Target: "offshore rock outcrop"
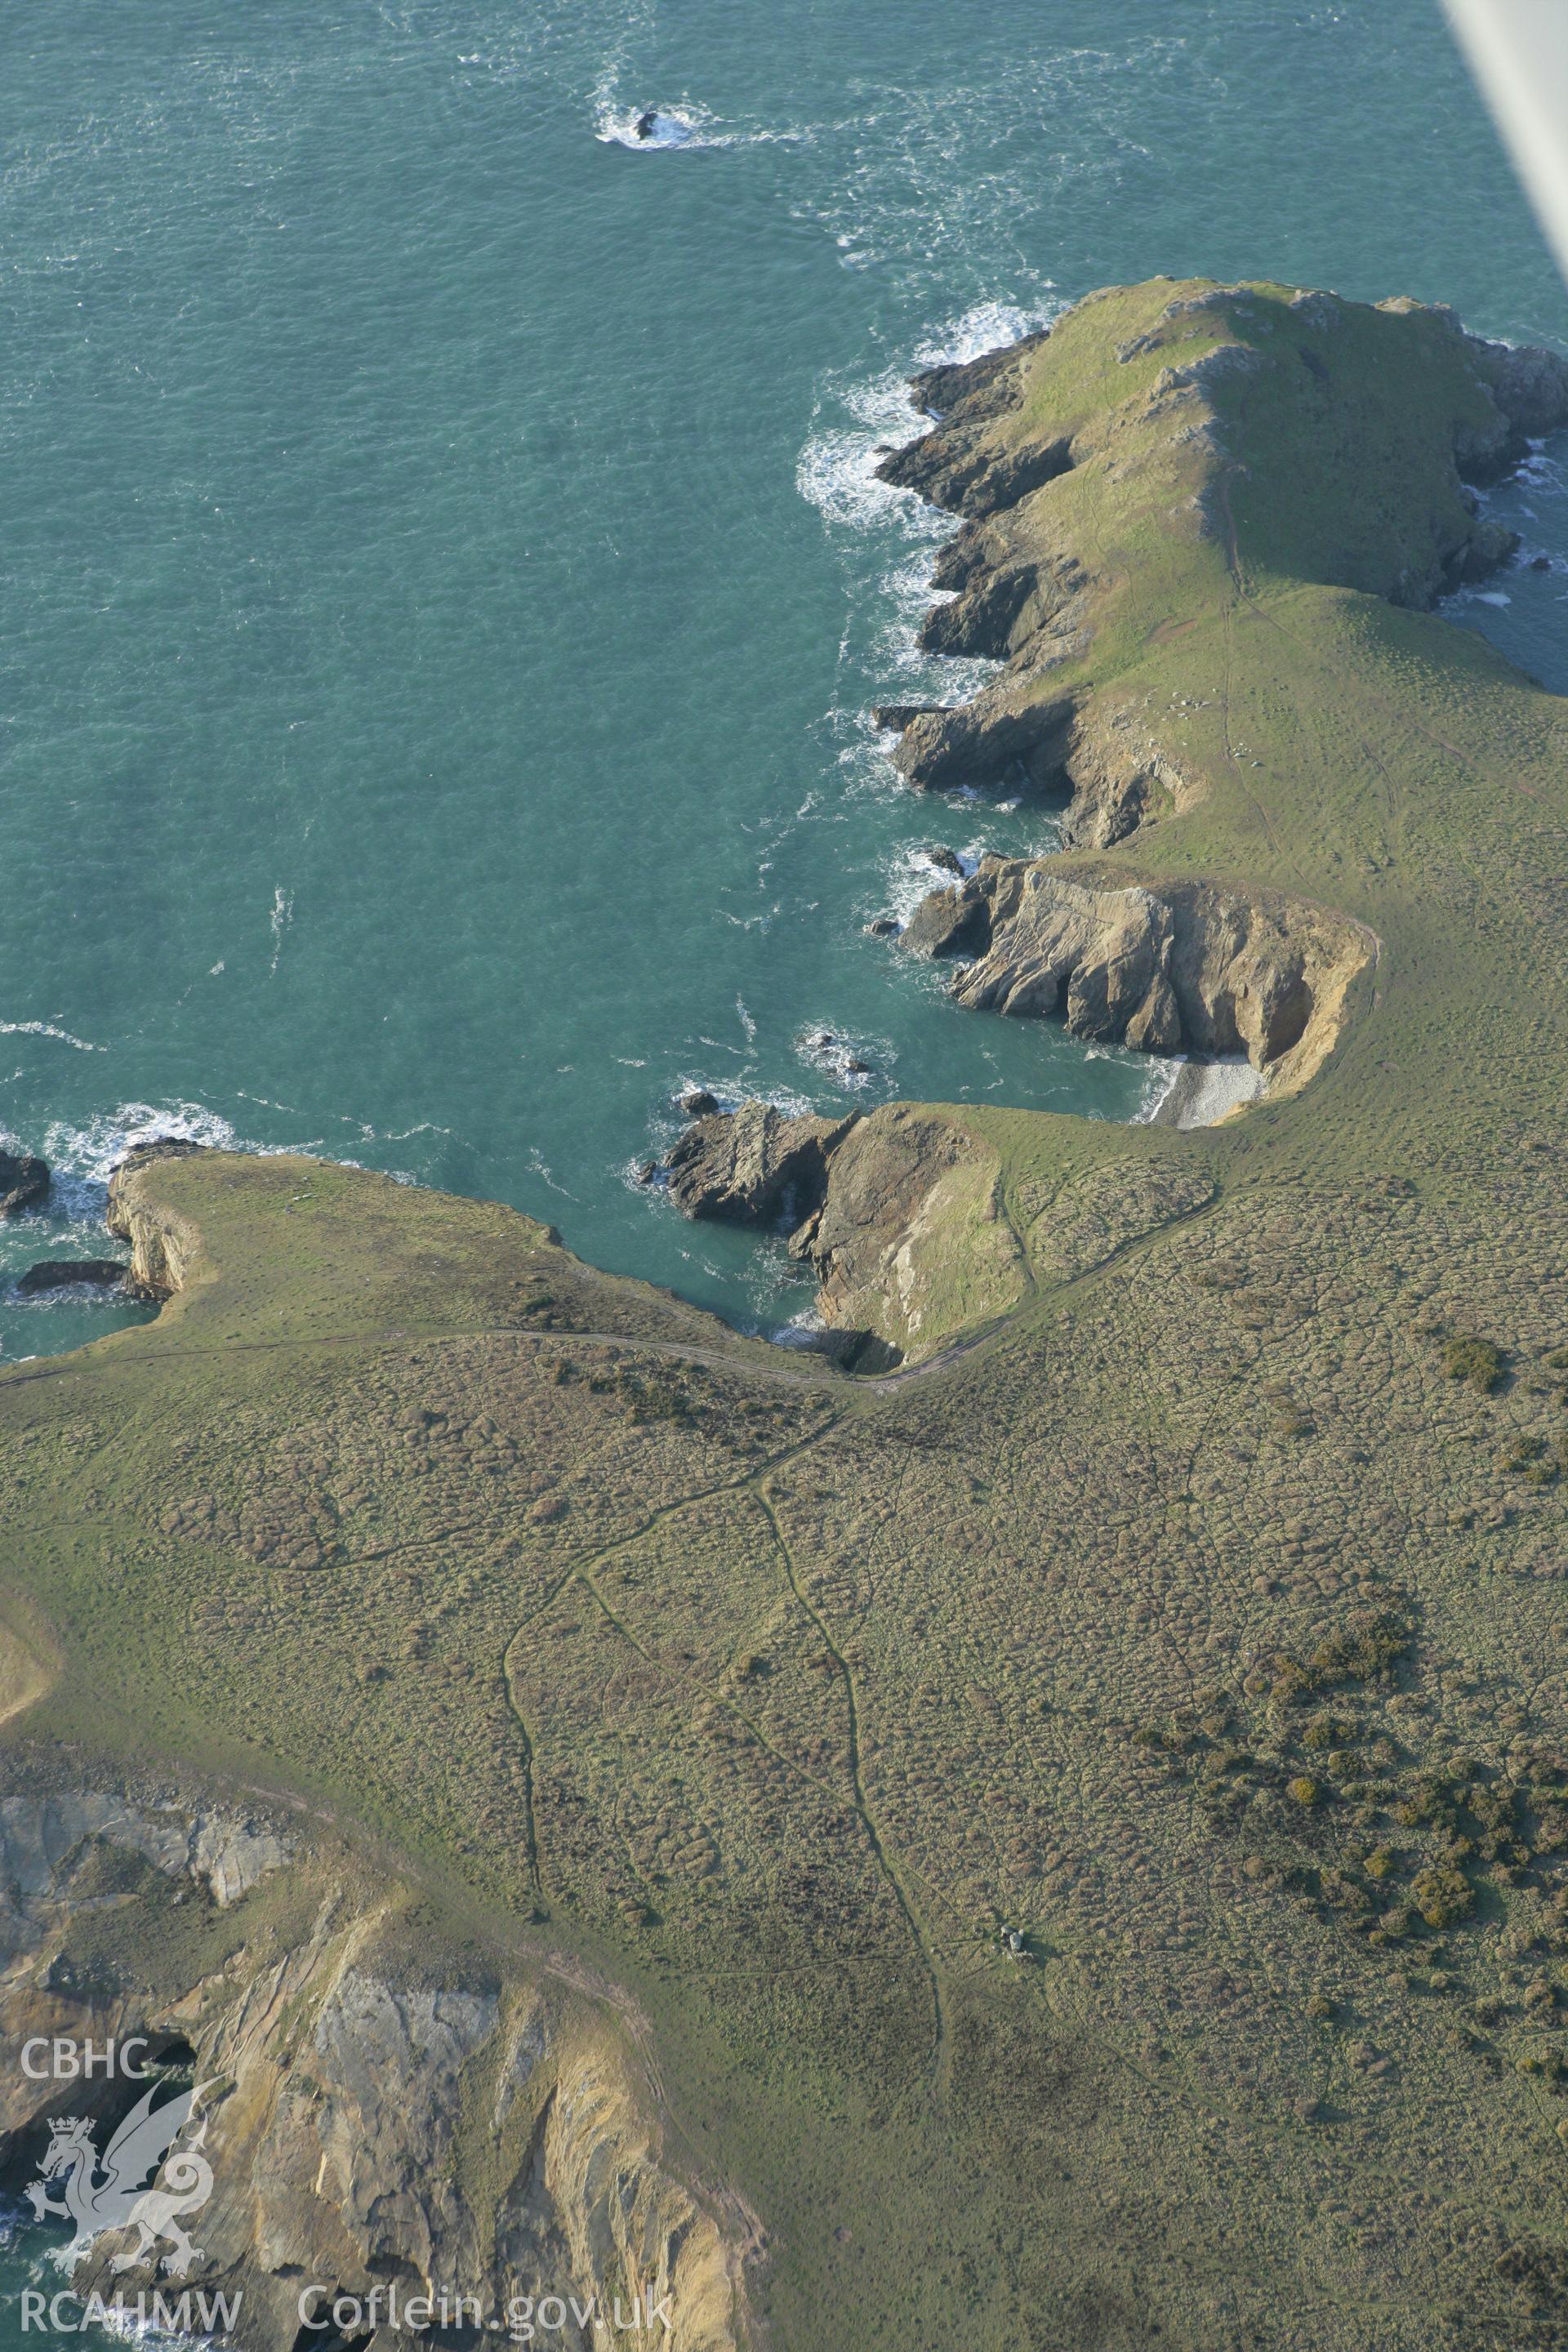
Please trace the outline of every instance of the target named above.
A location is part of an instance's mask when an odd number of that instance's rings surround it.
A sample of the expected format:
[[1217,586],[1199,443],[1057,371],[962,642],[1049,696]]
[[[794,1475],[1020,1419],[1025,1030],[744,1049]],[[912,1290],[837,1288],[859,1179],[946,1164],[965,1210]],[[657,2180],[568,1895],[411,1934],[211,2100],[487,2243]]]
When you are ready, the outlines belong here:
[[[665,2164],[661,2122],[630,2036],[612,2007],[549,1969],[443,1944],[396,1885],[312,1851],[296,1826],[148,1794],[17,1784],[0,1801],[0,2033],[14,2051],[37,2041],[147,2038],[147,2059],[201,2086],[213,2192],[188,2224],[200,2255],[177,2282],[133,2254],[134,2229],[104,2230],[76,2268],[75,2288],[134,2308],[138,2293],[189,2287],[238,2298],[233,2339],[259,2352],[288,2352],[302,2334],[300,2295],[314,2285],[313,2315],[344,2294],[370,2313],[359,2332],[384,2349],[429,2340],[416,2326],[388,2324],[388,2296],[471,2296],[485,2323],[521,2299],[555,2295],[603,2316],[569,2325],[554,2340],[584,2348],[637,2305],[653,2337],[700,2352],[732,2352],[745,2333],[742,2263],[755,2236],[740,2207],[706,2202]],[[144,2086],[111,2078],[73,2087],[16,2067],[0,2074],[0,2169],[17,2187],[37,2170],[52,2116],[65,2109],[96,2117],[100,2148]]]
[[1337,1037],[1346,989],[1371,952],[1365,937],[1342,919],[1279,897],[1194,883],[1163,883],[1156,888],[1063,874],[1048,862],[987,858],[966,882],[927,896],[902,938],[911,953],[967,958],[953,980],[953,994],[966,1007],[1020,1016],[1061,1017],[1075,1036],[1163,1055],[1245,1055],[1279,1091],[1299,1085],[1319,1066]]
[[37,1296],[66,1288],[85,1287],[105,1289],[123,1285],[128,1270],[123,1262],[102,1259],[38,1261],[18,1276],[15,1287],[19,1296]]
[[51,1181],[50,1170],[43,1160],[32,1155],[16,1155],[0,1149],[0,1219],[9,1219],[42,1203],[48,1192]]

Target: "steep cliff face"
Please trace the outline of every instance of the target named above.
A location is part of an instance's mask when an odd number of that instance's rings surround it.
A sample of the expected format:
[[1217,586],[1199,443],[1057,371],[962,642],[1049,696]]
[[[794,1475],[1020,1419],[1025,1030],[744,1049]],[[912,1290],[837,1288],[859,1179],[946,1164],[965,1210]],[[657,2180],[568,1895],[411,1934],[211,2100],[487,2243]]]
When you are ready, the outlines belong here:
[[[391,2318],[387,2296],[472,2296],[485,2319],[553,2294],[566,2306],[565,2345],[598,2342],[592,2313],[640,2312],[653,2340],[723,2352],[746,2340],[742,2267],[750,2225],[702,2200],[668,2168],[658,2108],[626,2028],[612,2011],[545,1965],[506,1960],[443,1938],[404,1889],[311,1852],[298,1828],[230,1811],[70,1788],[0,1798],[0,1865],[9,1890],[0,1906],[0,2035],[12,2053],[56,2036],[98,2042],[141,2033],[174,2075],[201,2084],[212,2194],[185,2218],[200,2256],[180,2284],[237,2296],[239,2343],[285,2352],[301,2333],[301,2294],[318,2286],[312,2314],[345,2294],[367,2315],[340,2335],[416,2343],[418,2330]],[[142,2084],[31,2080],[18,2065],[0,2071],[0,2169],[19,2187],[40,2163],[48,2120],[63,2109],[96,2115],[102,2147]],[[78,2289],[127,2301],[172,2282],[157,2269],[167,2245],[134,2259],[135,2231],[110,2228],[97,2238],[75,2273]]]
[[1320,1066],[1338,1034],[1347,989],[1371,952],[1369,940],[1344,919],[1274,896],[1195,884],[1163,884],[1158,889],[1072,877],[1044,861],[988,859],[963,884],[929,895],[903,936],[911,952],[966,957],[953,982],[953,994],[965,1007],[1019,1016],[1060,1016],[1073,1034],[1158,1054],[1244,1055],[1280,1092],[1300,1085]]
[[136,1149],[121,1162],[110,1180],[105,1223],[110,1233],[132,1246],[127,1286],[151,1298],[169,1297],[185,1287],[193,1276],[201,1247],[197,1230],[165,1202],[153,1199],[141,1181],[145,1171],[161,1160],[187,1157],[202,1147],[173,1139]]
[[1001,1209],[998,1158],[991,1147],[952,1118],[918,1105],[892,1105],[837,1122],[788,1117],[771,1105],[755,1102],[698,1121],[671,1152],[669,1187],[684,1214],[774,1226],[788,1233],[790,1255],[811,1264],[820,1278],[819,1305],[827,1328],[844,1337],[843,1359],[860,1370],[929,1354],[959,1330],[1006,1310],[1024,1287],[1023,1258]]
[[1026,1286],[1023,1256],[1002,1209],[999,1163],[993,1149],[951,1119],[920,1106],[890,1105],[852,1126],[828,1160],[822,1202],[791,1237],[791,1253],[808,1261],[819,1274],[821,1309],[829,1325],[844,1328],[868,1328],[903,1357],[918,1361],[963,1329],[1006,1311]]
[[1047,339],[1047,330],[966,362],[939,365],[914,378],[910,388],[915,405],[941,420],[941,428],[890,454],[879,470],[884,480],[915,489],[937,506],[972,517],[982,516],[1013,502],[1028,488],[1053,478],[1071,463],[1070,444],[1061,436],[1011,463],[987,428],[1017,410],[1023,399],[1026,362]]

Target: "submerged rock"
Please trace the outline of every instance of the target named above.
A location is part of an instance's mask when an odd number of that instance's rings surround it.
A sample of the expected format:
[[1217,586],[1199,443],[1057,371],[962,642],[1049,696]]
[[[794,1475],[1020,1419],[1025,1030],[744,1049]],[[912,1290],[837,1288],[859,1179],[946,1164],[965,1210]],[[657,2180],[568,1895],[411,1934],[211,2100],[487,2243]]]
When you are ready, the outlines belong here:
[[677,1098],[677,1106],[683,1113],[693,1118],[710,1115],[720,1110],[719,1099],[708,1089],[700,1087],[690,1087],[680,1093]]
[[15,1155],[0,1150],[0,1218],[10,1218],[39,1204],[47,1193],[51,1180],[50,1171],[44,1160],[32,1155]]
[[15,1287],[18,1294],[32,1296],[73,1286],[105,1288],[122,1284],[130,1270],[127,1264],[121,1261],[89,1259],[77,1261],[44,1261],[37,1263],[17,1278]]

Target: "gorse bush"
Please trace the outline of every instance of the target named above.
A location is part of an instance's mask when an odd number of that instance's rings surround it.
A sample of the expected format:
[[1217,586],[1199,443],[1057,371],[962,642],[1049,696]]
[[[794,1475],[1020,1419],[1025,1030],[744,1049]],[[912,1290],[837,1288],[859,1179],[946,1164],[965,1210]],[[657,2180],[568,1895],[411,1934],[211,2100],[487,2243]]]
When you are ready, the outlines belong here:
[[1467,1382],[1479,1393],[1490,1394],[1500,1387],[1506,1370],[1506,1360],[1496,1343],[1471,1333],[1453,1333],[1445,1344],[1444,1368],[1449,1380]]

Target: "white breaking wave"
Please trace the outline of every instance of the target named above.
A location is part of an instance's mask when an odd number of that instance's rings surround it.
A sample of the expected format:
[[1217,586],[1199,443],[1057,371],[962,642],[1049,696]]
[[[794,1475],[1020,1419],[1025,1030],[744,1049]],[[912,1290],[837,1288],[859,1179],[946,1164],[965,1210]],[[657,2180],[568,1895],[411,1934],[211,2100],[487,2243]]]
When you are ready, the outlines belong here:
[[[320,1137],[266,1144],[240,1136],[228,1119],[201,1105],[182,1100],[155,1105],[129,1102],[78,1123],[60,1119],[47,1126],[39,1150],[51,1169],[53,1182],[47,1211],[75,1223],[100,1223],[109,1178],[117,1165],[132,1149],[160,1139],[187,1140],[213,1150],[243,1152],[260,1157],[319,1154],[325,1139]],[[360,1163],[340,1156],[340,1165],[354,1166]]]
[[1550,495],[1561,495],[1568,485],[1561,460],[1550,454],[1546,441],[1537,440],[1530,444],[1530,454],[1518,468],[1513,479],[1537,491],[1542,491]]
[[552,1190],[565,1198],[576,1202],[578,1197],[559,1182],[538,1150],[534,1149],[529,1152],[528,1164],[530,1171]]
[[1130,1124],[1151,1124],[1168,1097],[1181,1071],[1185,1066],[1185,1056],[1150,1055],[1149,1060],[1149,1078],[1142,1099]]
[[931,541],[947,538],[957,521],[908,491],[879,479],[877,469],[889,451],[919,437],[930,425],[910,404],[908,379],[919,363],[911,361],[884,371],[879,376],[818,395],[817,413],[837,408],[842,414],[809,437],[797,460],[795,479],[798,491],[833,526],[862,530],[896,521]]
[[223,1150],[243,1149],[230,1122],[202,1106],[183,1101],[156,1107],[142,1103],[125,1104],[79,1125],[62,1121],[51,1124],[46,1131],[43,1153],[53,1170],[64,1170],[94,1182],[106,1182],[113,1168],[132,1149],[158,1138],[175,1137]]
[[54,1176],[51,1205],[74,1221],[96,1223],[101,1219],[103,1195],[113,1169],[135,1146],[161,1138],[175,1137],[223,1150],[254,1149],[240,1142],[229,1121],[196,1104],[180,1102],[156,1107],[142,1103],[125,1104],[80,1124],[57,1120],[46,1129],[42,1150]]
[[837,1027],[811,1023],[795,1034],[792,1046],[796,1056],[820,1071],[837,1088],[862,1092],[886,1077],[899,1057],[891,1040],[885,1037],[871,1039]]
[[278,968],[285,929],[292,919],[293,898],[286,894],[282,887],[279,885],[275,889],[274,900],[269,919],[273,946],[270,971],[275,973]]
[[86,1053],[104,1051],[108,1049],[80,1038],[49,1023],[36,1020],[22,1022],[0,1022],[0,1034],[26,1034],[46,1036],[64,1043],[75,1050]]
[[[875,911],[890,914],[905,926],[924,898],[933,891],[950,887],[960,879],[924,845],[910,845],[902,848],[882,871],[886,902]],[[955,849],[965,879],[974,873],[982,857],[994,845],[979,838]],[[952,815],[951,806],[941,814]]]
[[990,351],[1012,344],[1048,324],[1067,307],[1064,300],[1054,297],[1027,305],[993,299],[973,306],[937,331],[934,337],[918,347],[914,359],[914,372],[941,364],[963,364]]
[[907,445],[930,429],[930,422],[910,405],[909,377],[936,365],[964,363],[991,350],[1014,343],[1049,322],[1064,306],[1056,300],[1029,306],[993,300],[972,307],[920,342],[905,358],[871,379],[827,385],[818,397],[818,414],[837,409],[843,413],[808,438],[796,464],[796,485],[801,493],[831,524],[862,530],[895,520],[927,541],[946,539],[957,526],[955,520],[929,506],[917,496],[877,479],[876,469],[889,448]]
[[725,142],[703,135],[696,122],[682,113],[653,110],[652,127],[645,133],[637,129],[648,110],[629,109],[616,111],[607,106],[596,116],[595,135],[602,142],[617,144],[636,152],[651,152],[692,144],[710,145]]
[[825,1318],[817,1309],[806,1309],[787,1322],[771,1328],[764,1328],[762,1334],[774,1344],[802,1350],[818,1349],[821,1335],[827,1328]]
[[865,711],[873,699],[904,699],[946,703],[966,700],[995,674],[997,663],[926,654],[920,643],[921,622],[933,604],[946,600],[931,581],[937,551],[960,527],[959,519],[879,478],[878,470],[889,450],[919,438],[931,424],[910,404],[908,378],[926,367],[963,362],[1021,339],[1050,320],[1063,306],[1053,297],[1027,304],[994,300],[973,305],[921,339],[894,363],[868,379],[827,378],[818,388],[810,434],[795,464],[796,490],[823,516],[846,573],[848,615],[839,663],[851,682],[835,719],[850,738],[839,756],[852,788],[879,793],[892,787],[886,741],[878,740]]

